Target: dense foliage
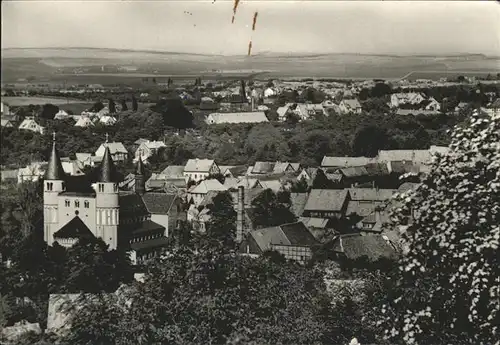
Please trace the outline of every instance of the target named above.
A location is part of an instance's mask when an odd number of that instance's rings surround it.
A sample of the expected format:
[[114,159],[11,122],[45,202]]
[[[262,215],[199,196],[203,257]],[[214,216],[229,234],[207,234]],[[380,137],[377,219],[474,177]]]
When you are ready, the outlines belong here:
[[[326,330],[325,313],[329,304],[320,272],[289,263],[277,262],[265,257],[257,259],[214,252],[208,249],[194,251],[192,244],[177,248],[168,256],[149,267],[144,283],[136,283],[135,288],[124,297],[131,301],[130,305],[119,304],[111,299],[106,303],[89,304],[74,318],[72,330],[68,340],[74,344],[128,344],[131,338],[138,344],[158,344],[168,342],[179,344],[223,344],[241,336],[260,344],[318,344]],[[102,321],[97,323],[91,320]]]
[[[382,309],[388,337],[409,344],[450,343],[485,344],[499,344],[500,304],[500,264],[498,252],[500,235],[500,119],[498,112],[494,115],[475,114],[467,126],[457,128],[452,132],[451,154],[436,159],[431,173],[423,179],[422,184],[416,191],[411,191],[400,196],[403,206],[394,213],[395,228],[404,234],[404,248],[407,254],[402,257],[392,297]],[[414,219],[407,219],[412,209],[416,212]]]

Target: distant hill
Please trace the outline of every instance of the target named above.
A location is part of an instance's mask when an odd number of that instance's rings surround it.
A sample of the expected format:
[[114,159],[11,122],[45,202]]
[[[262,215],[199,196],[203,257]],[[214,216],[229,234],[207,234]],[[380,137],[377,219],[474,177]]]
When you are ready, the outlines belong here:
[[339,54],[296,54],[264,52],[249,56],[228,56],[142,50],[120,49],[82,48],[12,48],[2,49],[2,82],[13,82],[21,78],[40,78],[51,79],[68,74],[81,76],[112,72],[114,76],[131,76],[130,70],[138,75],[206,75],[208,70],[212,74],[222,73],[227,70],[266,71],[269,77],[314,77],[347,78],[400,78],[412,72],[414,77],[422,71],[435,77],[459,73],[500,73],[500,58],[476,54],[457,54],[450,56],[410,56],[345,53]]

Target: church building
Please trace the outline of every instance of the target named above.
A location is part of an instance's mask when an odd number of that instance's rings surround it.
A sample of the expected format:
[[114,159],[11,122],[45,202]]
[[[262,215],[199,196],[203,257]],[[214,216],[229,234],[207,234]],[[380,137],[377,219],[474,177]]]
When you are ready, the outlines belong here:
[[183,211],[182,201],[177,195],[155,192],[146,192],[145,185],[144,166],[142,160],[138,161],[135,176],[135,191],[119,191],[119,178],[107,143],[102,145],[106,146],[96,183],[91,184],[90,180],[76,183],[68,183],[71,176],[65,175],[56,146],[54,133],[53,145],[44,182],[44,240],[50,245],[57,241],[62,246],[71,247],[79,238],[93,236],[99,238],[109,245],[109,249],[124,248],[131,251],[132,261],[137,263],[157,255],[167,243],[168,233],[187,217]]

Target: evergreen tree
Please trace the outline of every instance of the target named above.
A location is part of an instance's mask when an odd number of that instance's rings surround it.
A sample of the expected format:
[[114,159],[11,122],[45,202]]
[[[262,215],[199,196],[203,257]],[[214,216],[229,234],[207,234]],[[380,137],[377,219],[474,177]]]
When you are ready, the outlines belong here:
[[127,105],[125,100],[122,100],[121,104],[122,108],[122,111],[127,111],[128,109]]
[[116,113],[116,108],[114,100],[111,98],[110,97],[108,104],[109,112],[112,114]]
[[137,100],[135,96],[132,96],[132,109],[135,113],[138,109],[138,104]]

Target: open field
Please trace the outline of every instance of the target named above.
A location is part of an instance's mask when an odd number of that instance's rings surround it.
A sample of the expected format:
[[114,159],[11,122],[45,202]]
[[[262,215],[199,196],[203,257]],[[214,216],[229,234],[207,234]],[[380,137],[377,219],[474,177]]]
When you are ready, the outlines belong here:
[[29,97],[27,96],[15,97],[5,96],[7,97],[2,97],[2,101],[12,106],[27,106],[31,104],[34,105],[41,105],[49,103],[55,105],[63,105],[75,103],[82,103],[82,100],[74,100],[62,98],[40,97]]

